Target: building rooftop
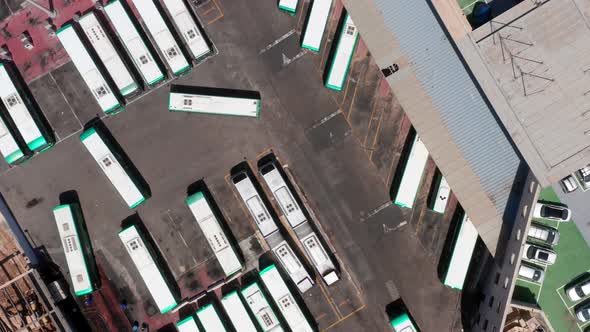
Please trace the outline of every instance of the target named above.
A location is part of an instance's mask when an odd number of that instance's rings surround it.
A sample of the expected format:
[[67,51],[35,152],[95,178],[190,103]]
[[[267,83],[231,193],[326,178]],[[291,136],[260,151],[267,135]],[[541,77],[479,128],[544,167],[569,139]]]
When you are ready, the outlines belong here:
[[511,199],[518,192],[524,164],[484,96],[454,46],[429,1],[379,0],[345,1],[345,5],[379,66],[383,69],[392,66],[395,71],[386,77],[389,85],[409,117],[433,158],[476,227],[491,253],[495,253],[498,239],[504,225],[512,226],[516,199]]
[[471,42],[477,46],[464,53],[466,59],[524,158],[541,183],[547,185],[558,181],[590,161],[590,2],[579,0],[560,1],[556,0],[524,1],[471,33]]

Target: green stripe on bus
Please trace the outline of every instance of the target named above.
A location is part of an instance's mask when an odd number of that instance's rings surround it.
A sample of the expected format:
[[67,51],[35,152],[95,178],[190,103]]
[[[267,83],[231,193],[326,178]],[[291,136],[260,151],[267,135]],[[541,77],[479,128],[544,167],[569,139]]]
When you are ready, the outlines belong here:
[[190,68],[190,65],[188,65],[184,67],[173,73],[176,75],[182,75],[180,74],[184,75],[188,74],[187,69],[188,68]]
[[133,83],[129,85],[120,90],[120,93],[124,96],[128,95],[128,94],[132,93],[138,89],[138,88],[137,84]]
[[66,29],[71,28],[72,26],[72,24],[68,24],[64,26],[63,26],[55,32],[58,34]]
[[120,107],[120,111],[119,109],[115,114],[120,112],[124,110],[124,107],[120,104],[118,104],[106,110],[103,112],[108,114],[114,112],[114,110],[115,110]]
[[191,314],[191,316],[189,316],[182,320],[176,323],[176,326],[180,326],[192,320],[194,321],[194,319]]
[[260,272],[259,274],[262,275],[270,271],[271,270],[276,268],[275,264],[271,265],[267,267],[261,271]]
[[147,200],[143,196],[140,200],[133,204],[129,206],[132,209],[138,206]]
[[88,294],[93,292],[94,291],[93,287],[92,287],[76,292],[75,293],[76,296],[80,296]]
[[47,144],[47,143],[46,139],[42,136],[26,144],[31,151],[34,151],[38,149],[38,148]]
[[18,150],[14,152],[5,157],[5,160],[8,162],[6,163],[12,164],[18,161],[24,157],[24,153],[20,150]]
[[70,208],[70,205],[68,204],[62,204],[64,205],[59,205],[53,208],[53,211],[55,211],[65,208]]
[[161,81],[164,79],[164,75],[162,75],[157,78],[149,82],[148,81],[148,85],[152,85]]
[[80,136],[80,140],[83,141],[89,137],[90,136],[97,133],[95,128],[93,127],[91,127],[83,132]]
[[[349,57],[343,77],[341,83],[339,87],[329,84],[326,83],[326,87],[339,91],[341,91],[347,76],[352,58],[354,54],[354,52],[358,43],[359,38],[359,34],[357,32],[357,36],[353,46],[352,51]],[[341,33],[336,50],[340,47],[340,43],[342,39],[343,34],[346,33],[345,28],[346,28],[346,24],[344,24],[342,28]],[[334,61],[332,61],[331,67],[327,78],[331,77],[332,72],[334,67]],[[345,23],[348,17],[348,13],[344,21]]]
[[171,310],[175,307],[176,307],[177,303],[175,301],[175,303],[161,310],[160,313],[164,314],[165,313]]
[[319,52],[319,48],[313,47],[308,45],[302,44],[302,46],[301,47],[312,51]]
[[190,205],[191,204],[204,198],[204,194],[202,192],[198,192],[190,196],[186,199],[186,203]]
[[342,86],[337,86],[330,84],[329,84],[324,85],[328,88],[329,88],[333,90],[340,91],[342,90]]
[[295,13],[296,12],[296,8],[292,8],[280,5],[279,6],[278,8],[285,11],[292,13]]

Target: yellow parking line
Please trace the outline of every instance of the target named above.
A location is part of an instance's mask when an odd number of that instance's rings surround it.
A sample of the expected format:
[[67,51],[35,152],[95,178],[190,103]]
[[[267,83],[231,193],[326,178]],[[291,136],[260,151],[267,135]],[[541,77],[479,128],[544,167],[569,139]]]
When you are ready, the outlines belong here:
[[346,119],[347,117],[347,121],[350,117],[351,112],[352,113],[354,103],[360,82],[361,76],[366,72],[366,68],[365,71],[361,71],[358,76],[354,91],[349,108],[349,109]]
[[212,6],[213,7],[208,8],[208,9],[201,13],[201,15],[205,15],[216,9],[216,8]]
[[331,298],[329,297],[328,296],[321,283],[318,283],[320,289],[326,301],[327,302],[329,303],[333,311],[337,318],[342,318],[342,316],[337,309]]
[[329,326],[322,330],[321,332],[324,332],[330,329],[344,321],[348,319],[357,313],[365,308],[366,306],[364,303],[363,305],[347,315],[343,317],[337,321],[333,323]]

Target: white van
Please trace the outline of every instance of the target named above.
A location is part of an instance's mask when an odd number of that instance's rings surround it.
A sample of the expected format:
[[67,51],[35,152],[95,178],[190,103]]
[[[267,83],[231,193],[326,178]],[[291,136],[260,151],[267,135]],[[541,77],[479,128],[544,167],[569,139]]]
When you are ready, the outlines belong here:
[[521,264],[518,273],[519,276],[539,283],[543,283],[542,282],[544,278],[544,272],[541,268],[531,265],[529,265]]
[[535,223],[532,223],[529,228],[528,235],[531,238],[535,240],[541,241],[549,245],[553,246],[558,244],[559,238],[559,234],[558,230],[551,227],[546,226]]

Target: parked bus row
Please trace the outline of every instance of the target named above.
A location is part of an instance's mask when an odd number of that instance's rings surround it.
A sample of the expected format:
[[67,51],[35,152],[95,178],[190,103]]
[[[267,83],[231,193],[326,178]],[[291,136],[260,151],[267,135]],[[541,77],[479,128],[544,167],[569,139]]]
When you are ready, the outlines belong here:
[[[345,12],[340,28],[335,37],[335,47],[332,53],[332,57],[328,60],[327,65],[324,83],[327,88],[339,91],[343,89],[351,62],[359,37],[357,28],[349,14]],[[331,12],[332,0],[314,0],[311,4],[304,29],[301,44],[302,48],[315,52],[320,52],[321,44]],[[279,9],[291,15],[295,15],[298,4],[298,0],[281,0],[277,3]]]
[[[257,326],[264,331],[283,331],[282,325],[272,307],[277,308],[289,328],[293,331],[313,331],[309,322],[281,274],[275,265],[270,265],[259,273],[262,287],[258,280],[250,281],[239,291],[233,291],[227,294],[221,299],[221,303],[229,320],[238,331],[257,331]],[[94,292],[100,287],[96,265],[84,219],[78,203],[60,205],[52,209],[63,247],[74,292],[78,297]],[[152,247],[141,229],[134,224],[119,232],[119,237],[161,313],[165,313],[175,308],[178,303],[168,279],[165,276]],[[226,237],[220,228],[205,196],[199,192],[187,198],[187,203],[207,237],[209,243],[213,248],[211,241]],[[218,312],[219,308],[211,303],[197,310],[196,317],[192,315],[178,322],[177,326],[180,331],[198,331],[197,320],[205,331],[225,331],[227,326]],[[216,256],[220,262],[227,276],[242,270],[242,265],[228,242],[229,252],[217,251]],[[269,303],[265,294],[269,294],[274,304]],[[256,317],[255,323],[250,317]]]
[[[334,261],[316,231],[308,220],[307,213],[297,199],[279,163],[274,158],[259,168],[259,172],[299,241],[307,258],[312,264],[326,285],[331,285],[340,279]],[[312,287],[314,283],[307,270],[305,264],[301,261],[279,228],[280,222],[276,221],[274,215],[269,212],[265,197],[257,188],[247,171],[242,171],[232,176],[232,181],[238,193],[252,217],[258,229],[279,262],[297,286],[300,292],[304,293]]]
[[[161,12],[152,0],[134,0],[133,3],[143,24],[139,24],[127,5],[123,0],[115,0],[105,5],[102,9],[85,14],[74,23],[67,24],[57,31],[57,36],[104,114],[116,114],[124,109],[125,100],[141,92],[142,87],[150,88],[169,77],[182,76],[189,72],[193,62],[198,61],[211,54],[212,50],[198,25],[194,15],[182,0],[164,0],[164,7],[168,15]],[[154,42],[156,54],[151,53],[150,40]],[[171,31],[166,23],[169,19],[176,31]],[[123,45],[119,49],[114,46],[114,35],[117,39],[117,45]],[[112,27],[114,34],[109,31]]]
[[0,106],[0,152],[6,162],[10,165],[16,165],[25,161],[35,153],[41,152],[50,148],[54,145],[55,141],[52,130],[47,123],[36,103],[18,74],[14,66],[10,63],[0,63],[0,98],[2,102]]

